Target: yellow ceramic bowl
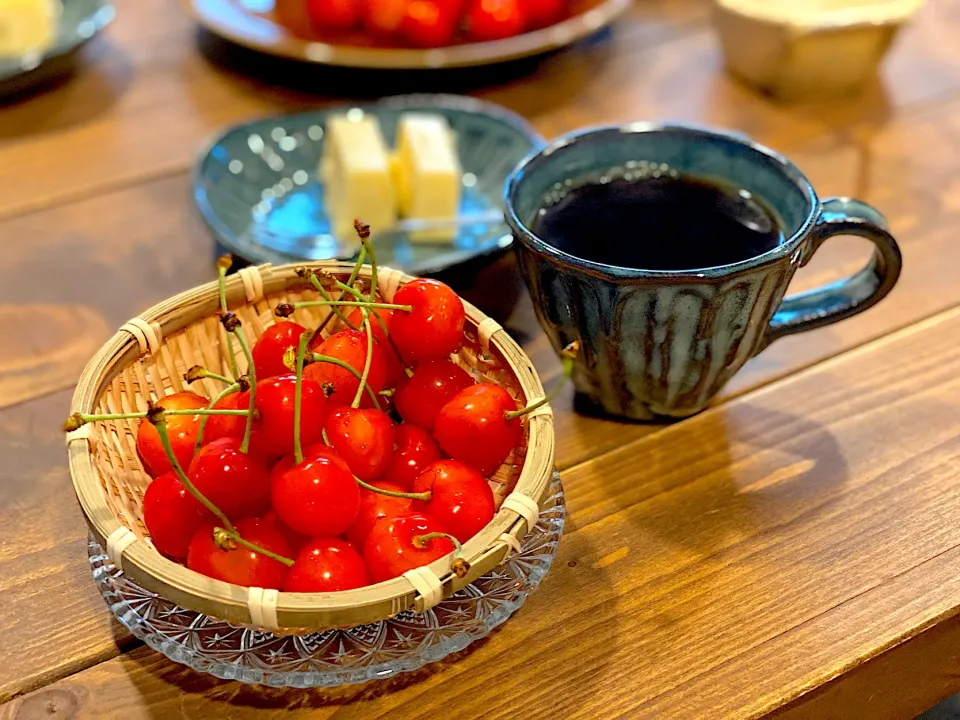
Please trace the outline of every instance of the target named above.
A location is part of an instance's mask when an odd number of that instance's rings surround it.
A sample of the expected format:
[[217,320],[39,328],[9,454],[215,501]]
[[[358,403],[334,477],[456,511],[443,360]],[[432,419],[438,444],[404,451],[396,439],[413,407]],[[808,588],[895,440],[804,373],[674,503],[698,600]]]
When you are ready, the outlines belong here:
[[727,64],[732,73],[764,91],[786,98],[826,93],[836,94],[854,91],[873,75],[899,29],[908,22],[924,4],[926,0],[716,0],[715,18]]

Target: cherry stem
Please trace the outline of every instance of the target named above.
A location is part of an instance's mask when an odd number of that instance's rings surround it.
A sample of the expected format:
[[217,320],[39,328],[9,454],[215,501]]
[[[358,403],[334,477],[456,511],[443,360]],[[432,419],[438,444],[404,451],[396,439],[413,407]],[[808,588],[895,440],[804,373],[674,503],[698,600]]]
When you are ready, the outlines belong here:
[[[216,404],[229,395],[241,389],[242,383],[238,382],[226,386],[208,405],[207,410],[212,410]],[[194,448],[194,454],[198,453],[202,445],[202,440],[207,422],[208,415],[204,415],[201,419],[198,428],[197,437]],[[245,412],[249,413],[249,410]]]
[[[355,376],[358,380],[362,380],[361,373],[344,361],[337,358],[319,353],[312,353],[304,358],[306,364],[317,362],[327,363],[332,364],[347,370]],[[285,351],[283,358],[284,366],[292,372],[295,372],[296,364],[296,354],[292,346]],[[380,409],[377,397],[368,383],[365,383],[366,390],[370,396],[376,408]]]
[[[217,262],[218,276],[218,286],[221,309],[221,313],[225,315],[228,311],[226,296],[225,280],[227,272],[232,264],[232,256],[228,254],[221,257]],[[238,378],[240,375],[237,364],[231,335],[228,331],[226,337],[229,365],[234,378]]]
[[294,564],[294,560],[265,549],[244,539],[234,530],[215,527],[214,532],[215,538],[218,533],[224,533],[232,540],[242,546],[250,550],[281,563],[290,568]]
[[302,382],[303,376],[304,358],[306,347],[312,335],[308,332],[303,332],[300,337],[297,351],[296,364],[296,375],[295,394],[294,417],[294,433],[293,444],[295,464],[298,465],[303,462],[303,453],[301,443],[301,434],[300,430],[302,397]]
[[[412,375],[412,371],[402,364],[402,356],[387,328],[385,323],[378,313],[374,310],[373,315],[376,319],[393,352],[408,376]],[[371,290],[370,301],[374,299],[376,293],[378,273],[375,256],[373,252],[373,246],[369,242],[368,238],[361,237],[364,247],[368,247],[371,254]],[[334,278],[334,283],[339,289],[352,295],[362,302],[365,299],[361,292],[351,286],[338,281]]]
[[168,411],[154,409],[149,417],[150,421],[156,429],[169,462],[180,480],[190,493],[219,519],[230,533],[236,534],[236,530],[229,518],[196,488],[183,470],[173,451],[167,430],[165,416]]
[[254,422],[256,393],[256,372],[251,350],[245,335],[242,329],[238,324],[236,328],[231,331],[237,338],[247,361],[247,365],[249,381],[249,398],[247,422],[245,426],[243,438],[239,449],[241,453],[248,454],[250,442]]
[[333,300],[324,300],[320,301],[302,301],[292,304],[294,308],[325,306],[338,307],[358,307],[368,309],[384,309],[399,310],[409,312],[413,309],[411,305],[405,305],[388,303]]
[[503,414],[508,421],[530,413],[552,401],[558,394],[572,375],[573,369],[574,361],[580,349],[580,341],[574,341],[565,347],[561,354],[561,359],[563,367],[563,376],[556,386],[546,396],[535,402],[519,410],[508,411]]
[[427,502],[431,499],[432,493],[428,491],[421,493],[412,493],[397,491],[386,490],[372,485],[354,476],[356,482],[362,488],[377,494],[393,497],[405,498]]
[[462,545],[457,538],[447,533],[441,532],[430,532],[425,534],[414,536],[412,539],[415,546],[421,549],[425,548],[429,540],[445,538],[451,541],[455,548],[455,557],[460,557],[462,554]]
[[379,410],[380,406],[376,395],[369,383],[365,381],[361,373],[356,370],[353,366],[337,358],[318,353],[312,353],[312,361],[319,362],[330,363],[347,370],[353,374],[361,383],[361,387],[365,388],[373,403],[375,408]]
[[356,281],[365,259],[367,250],[366,245],[362,245],[353,269],[347,281],[346,285],[352,288],[353,283]]
[[[150,418],[151,410],[126,413],[92,414],[75,413],[69,417],[64,426],[65,430],[69,432],[91,422],[116,420],[137,419]],[[213,415],[247,416],[250,411],[237,409],[222,409],[196,408],[194,409],[176,409],[163,411],[166,415],[175,416],[191,416],[195,415],[203,417]]]
[[[306,268],[297,268],[297,274],[300,275],[303,270],[303,277],[307,277],[313,286],[325,301],[333,302],[333,298],[324,287],[317,276]],[[352,324],[342,312],[338,306],[332,305],[333,314],[352,330],[359,330],[356,326]],[[316,332],[320,332],[330,320],[332,316],[329,314],[322,324],[318,327]]]
[[219,381],[229,385],[235,381],[227,377],[208,370],[201,366],[197,365],[190,368],[183,376],[186,382],[191,384],[200,379],[207,378]]

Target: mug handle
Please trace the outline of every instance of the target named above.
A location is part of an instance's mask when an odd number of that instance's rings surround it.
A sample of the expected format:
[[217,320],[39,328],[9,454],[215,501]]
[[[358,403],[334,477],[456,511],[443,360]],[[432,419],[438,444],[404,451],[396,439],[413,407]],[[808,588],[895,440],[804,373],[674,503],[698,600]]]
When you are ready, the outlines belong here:
[[828,238],[839,235],[851,235],[863,237],[873,242],[875,249],[869,263],[855,275],[831,284],[784,298],[770,321],[767,331],[756,352],[761,351],[774,341],[788,335],[821,327],[855,315],[875,305],[889,293],[897,282],[902,266],[902,257],[897,242],[888,231],[886,221],[881,213],[866,203],[851,198],[829,198],[823,201],[820,215],[811,233],[809,245],[801,262],[801,267],[807,264],[815,252]]

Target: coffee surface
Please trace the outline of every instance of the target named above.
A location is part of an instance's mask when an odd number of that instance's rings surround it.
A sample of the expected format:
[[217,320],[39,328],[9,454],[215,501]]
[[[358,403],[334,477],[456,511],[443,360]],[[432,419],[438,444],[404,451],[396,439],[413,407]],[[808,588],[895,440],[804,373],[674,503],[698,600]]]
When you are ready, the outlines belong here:
[[540,210],[532,228],[536,235],[569,255],[599,263],[645,270],[689,270],[727,265],[749,259],[767,252],[783,242],[783,234],[775,216],[748,192],[738,188],[698,179],[679,177],[650,178],[640,179],[614,179],[606,183],[589,184],[572,188],[555,204]]

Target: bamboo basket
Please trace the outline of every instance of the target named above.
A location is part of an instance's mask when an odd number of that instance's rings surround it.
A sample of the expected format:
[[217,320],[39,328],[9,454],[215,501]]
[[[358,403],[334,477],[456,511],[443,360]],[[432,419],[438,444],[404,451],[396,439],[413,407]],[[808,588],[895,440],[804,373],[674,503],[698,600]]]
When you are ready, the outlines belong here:
[[[75,490],[93,535],[106,550],[114,564],[139,585],[183,607],[233,623],[281,633],[298,634],[334,627],[346,627],[378,621],[410,609],[423,612],[503,562],[533,528],[540,504],[545,500],[554,466],[554,436],[552,410],[547,404],[524,418],[523,442],[490,480],[499,509],[490,523],[462,547],[471,571],[462,579],[450,572],[451,556],[437,560],[419,572],[351,591],[304,594],[243,587],[208,578],[162,556],[153,548],[142,520],[142,499],[149,480],[136,452],[137,420],[91,423],[67,435],[69,464]],[[71,412],[89,413],[128,412],[146,409],[145,397],[158,398],[187,388],[212,398],[218,385],[208,378],[187,386],[182,373],[198,363],[217,373],[229,374],[225,333],[218,319],[218,285],[212,282],[164,301],[124,325],[86,365],[73,398]],[[500,326],[467,302],[464,345],[453,359],[476,378],[501,384],[523,406],[543,397],[542,385],[529,359]],[[275,267],[267,265],[244,268],[226,280],[227,304],[239,317],[251,343],[273,322],[273,309],[278,303],[317,298],[309,283],[297,276],[294,265]],[[388,303],[398,288],[413,278],[388,268],[380,268],[377,292]],[[325,307],[298,308],[293,319],[312,329],[331,311]],[[353,267],[343,262],[307,263],[308,268],[322,268],[346,281]],[[358,278],[369,287],[369,267],[365,265]],[[237,361],[242,372],[247,364],[238,349]],[[325,333],[338,329],[334,320]]]

